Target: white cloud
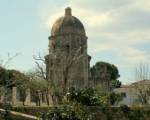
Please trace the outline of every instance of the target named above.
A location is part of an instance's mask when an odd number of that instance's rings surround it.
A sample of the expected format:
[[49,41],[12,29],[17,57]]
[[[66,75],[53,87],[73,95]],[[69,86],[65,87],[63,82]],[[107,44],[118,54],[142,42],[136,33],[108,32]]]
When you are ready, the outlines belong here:
[[85,16],[85,19],[88,21],[86,21],[89,26],[91,27],[95,27],[99,26],[99,27],[107,25],[112,22],[113,22],[114,17],[113,17],[111,13],[107,12],[105,13],[100,13],[92,14],[92,13],[87,16]]
[[135,1],[133,5],[132,3],[132,7],[137,8],[135,9],[140,9],[146,11],[150,11],[150,1],[148,0],[136,0],[136,3]]
[[[150,26],[149,22],[150,18],[150,1],[148,0],[133,0],[135,1],[127,0],[91,0],[74,0],[68,2],[68,3],[57,6],[53,5],[51,9],[48,4],[52,2],[47,0],[46,1],[42,7],[42,10],[38,10],[40,11],[40,16],[43,21],[48,28],[52,26],[55,20],[59,17],[64,15],[64,9],[67,5],[71,6],[73,15],[79,18],[83,23],[86,29],[87,35],[89,37],[88,41],[88,45],[89,53],[94,56],[98,54],[102,54],[100,53],[105,51],[113,53],[113,54],[119,62],[118,64],[121,69],[128,68],[132,69],[135,65],[141,62],[149,62],[150,56],[147,51],[136,48],[135,46],[139,44],[150,44]],[[115,62],[113,59],[109,61]]]

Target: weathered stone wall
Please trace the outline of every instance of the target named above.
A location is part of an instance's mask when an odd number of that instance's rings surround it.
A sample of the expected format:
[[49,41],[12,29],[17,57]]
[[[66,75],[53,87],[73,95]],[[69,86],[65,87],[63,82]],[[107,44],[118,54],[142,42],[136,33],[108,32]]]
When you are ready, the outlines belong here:
[[49,81],[53,81],[56,84],[62,85],[64,81],[64,73],[66,70],[66,66],[67,68],[67,86],[70,87],[68,86],[82,87],[87,85],[88,83],[88,64],[89,64],[87,52],[87,37],[76,34],[66,34],[64,35],[60,35],[53,37],[48,37],[50,38],[49,47],[49,53],[48,61],[46,58],[47,70],[47,77]]

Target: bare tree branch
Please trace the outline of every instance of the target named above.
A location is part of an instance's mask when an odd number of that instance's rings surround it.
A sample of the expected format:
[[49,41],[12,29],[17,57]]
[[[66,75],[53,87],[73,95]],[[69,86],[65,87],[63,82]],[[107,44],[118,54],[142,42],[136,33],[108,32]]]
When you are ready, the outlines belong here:
[[36,67],[35,72],[37,77],[38,76],[40,78],[45,79],[43,80],[47,80],[46,77],[46,66],[45,62],[44,57],[43,58],[39,52],[38,56],[35,56],[34,54],[33,58],[35,61]]
[[43,57],[42,57],[40,53],[39,52],[38,56],[33,55],[33,59],[39,61],[41,61],[45,63],[45,61]]
[[41,65],[37,62],[35,62],[37,66],[38,70],[37,74],[38,72],[37,76],[38,74],[38,76],[44,78],[42,79],[46,80],[46,72]]
[[135,70],[135,79],[139,82],[134,83],[133,86],[135,87],[136,93],[138,97],[138,100],[143,104],[145,104],[143,105],[149,104],[150,96],[150,83],[149,79],[150,81],[150,76],[149,65],[147,64],[140,64]]
[[11,56],[10,57],[10,53],[8,53],[8,57],[7,61],[1,64],[3,67],[7,67],[10,62],[15,58],[21,54],[22,53],[16,53],[15,55]]
[[81,47],[78,49],[77,50],[73,56],[71,55],[68,56],[66,60],[65,58],[64,64],[65,62],[63,69],[63,83],[64,87],[63,85],[65,91],[65,89],[66,89],[68,81],[68,76],[69,72],[68,74],[70,67],[71,69],[71,67],[73,63],[74,62],[78,60],[80,57],[81,59],[82,53],[80,56],[81,51]]

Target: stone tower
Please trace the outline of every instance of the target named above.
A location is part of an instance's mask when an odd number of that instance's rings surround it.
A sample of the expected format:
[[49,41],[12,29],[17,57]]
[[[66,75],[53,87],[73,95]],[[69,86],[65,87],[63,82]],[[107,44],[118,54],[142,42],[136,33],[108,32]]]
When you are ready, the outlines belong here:
[[49,54],[45,57],[47,74],[47,80],[51,82],[58,86],[67,87],[71,87],[73,86],[78,88],[87,86],[88,84],[88,71],[89,63],[88,59],[89,57],[87,53],[87,39],[84,27],[83,25],[76,17],[72,16],[71,9],[69,7],[65,9],[65,13],[63,17],[58,18],[54,24],[53,24],[51,32],[51,36],[49,38]]

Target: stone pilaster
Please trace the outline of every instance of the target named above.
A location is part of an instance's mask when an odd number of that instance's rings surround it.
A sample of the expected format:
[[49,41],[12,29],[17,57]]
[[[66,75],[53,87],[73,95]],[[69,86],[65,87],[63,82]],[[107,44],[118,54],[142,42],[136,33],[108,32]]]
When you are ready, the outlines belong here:
[[12,104],[15,105],[17,104],[17,87],[13,87],[12,90]]
[[27,89],[26,92],[26,98],[25,103],[26,105],[30,105],[31,103],[31,96],[30,89]]

